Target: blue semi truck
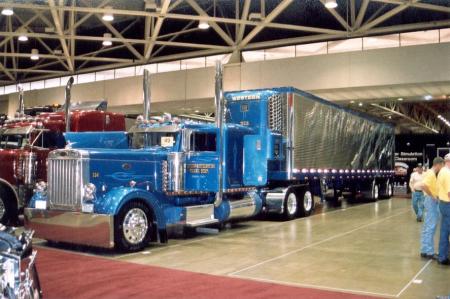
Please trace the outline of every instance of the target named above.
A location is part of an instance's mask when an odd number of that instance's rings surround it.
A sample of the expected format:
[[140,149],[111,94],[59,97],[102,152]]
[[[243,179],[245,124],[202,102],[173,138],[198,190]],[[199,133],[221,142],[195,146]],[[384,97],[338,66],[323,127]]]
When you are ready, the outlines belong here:
[[52,151],[49,156],[47,182],[39,182],[29,207],[25,209],[25,225],[34,230],[37,237],[48,240],[135,251],[141,249],[152,241],[167,242],[167,228],[174,225],[196,227],[223,223],[236,219],[248,218],[263,212],[282,214],[286,219],[310,215],[314,209],[315,197],[335,201],[343,194],[352,197],[361,195],[374,200],[392,195],[394,130],[392,126],[342,108],[305,92],[292,88],[280,88],[222,93],[222,65],[216,66],[216,124],[201,124],[190,122],[180,122],[167,116],[156,121],[148,117],[150,109],[148,73],[144,73],[144,114],[128,132],[66,133],[68,148]]

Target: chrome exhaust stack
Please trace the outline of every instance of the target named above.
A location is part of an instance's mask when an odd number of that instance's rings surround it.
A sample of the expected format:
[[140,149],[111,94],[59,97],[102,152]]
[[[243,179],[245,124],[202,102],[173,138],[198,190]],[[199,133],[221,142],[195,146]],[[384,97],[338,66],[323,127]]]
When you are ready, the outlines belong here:
[[150,118],[150,109],[151,97],[150,72],[146,69],[144,69],[143,78],[143,93],[144,97],[143,108],[143,121],[148,122]]
[[18,110],[19,116],[20,117],[24,116],[25,113],[23,112],[25,111],[24,104],[24,94],[23,87],[20,83],[18,86],[19,94],[19,106]]
[[66,84],[65,91],[65,116],[66,128],[66,132],[70,132],[70,114],[71,94],[71,89],[74,82],[74,78],[72,77],[70,77]]
[[222,143],[224,134],[223,131],[224,104],[223,89],[223,67],[221,61],[217,59],[216,63],[215,80],[215,123],[219,131],[219,138],[218,142],[220,142],[218,168],[218,190],[214,204],[217,207],[221,205],[223,197],[223,147]]

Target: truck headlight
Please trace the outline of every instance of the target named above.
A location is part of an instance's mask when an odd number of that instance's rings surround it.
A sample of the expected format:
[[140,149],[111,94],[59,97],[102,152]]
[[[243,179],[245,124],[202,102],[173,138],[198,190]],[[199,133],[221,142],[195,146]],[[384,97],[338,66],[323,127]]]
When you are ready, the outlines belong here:
[[95,197],[96,187],[93,183],[89,183],[84,186],[84,199],[87,200],[93,200]]

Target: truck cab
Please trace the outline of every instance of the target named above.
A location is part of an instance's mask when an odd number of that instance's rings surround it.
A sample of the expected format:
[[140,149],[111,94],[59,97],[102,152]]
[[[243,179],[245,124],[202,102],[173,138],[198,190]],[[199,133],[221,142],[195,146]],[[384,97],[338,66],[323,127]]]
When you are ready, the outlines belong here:
[[[47,156],[51,150],[66,147],[66,141],[63,134],[65,130],[65,114],[61,112],[48,112],[33,116],[23,116],[8,120],[0,129],[0,162],[2,166],[0,170],[0,222],[5,224],[16,221],[20,210],[24,207],[31,197],[33,188],[36,182],[47,179]],[[123,115],[102,111],[83,111],[74,107],[70,114],[72,131],[119,131],[125,129],[125,119]]]
[[[35,230],[38,237],[49,240],[60,241],[110,248],[114,247],[127,251],[141,250],[150,241],[167,242],[167,228],[171,226],[196,227],[257,215],[261,208],[261,199],[254,185],[245,183],[244,150],[245,137],[254,133],[252,129],[244,126],[232,124],[223,127],[223,138],[220,138],[220,130],[212,124],[201,124],[167,119],[162,122],[140,122],[127,132],[81,133],[67,133],[66,137],[71,147],[50,152],[48,180],[40,185],[25,213],[27,226]],[[220,154],[224,154],[223,175],[219,175]],[[222,193],[219,198],[220,178],[222,177]]]

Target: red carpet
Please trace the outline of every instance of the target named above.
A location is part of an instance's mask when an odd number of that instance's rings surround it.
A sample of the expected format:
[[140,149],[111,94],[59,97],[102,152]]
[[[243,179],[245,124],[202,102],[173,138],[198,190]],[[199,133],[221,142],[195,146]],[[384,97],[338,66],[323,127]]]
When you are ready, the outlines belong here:
[[209,275],[116,261],[66,252],[59,250],[37,247],[38,251],[37,264],[43,291],[44,299],[59,298],[162,298],[225,299],[252,298],[301,298],[341,299],[375,298],[364,296],[280,285],[233,278]]

